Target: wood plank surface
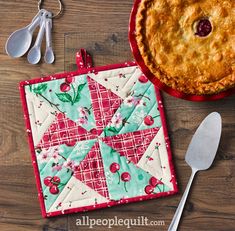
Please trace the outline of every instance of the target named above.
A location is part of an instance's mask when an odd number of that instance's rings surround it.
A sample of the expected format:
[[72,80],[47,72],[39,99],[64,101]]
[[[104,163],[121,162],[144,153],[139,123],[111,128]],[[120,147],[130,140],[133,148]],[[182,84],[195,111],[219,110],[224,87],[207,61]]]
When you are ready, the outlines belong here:
[[[54,21],[53,30],[53,45],[56,56],[56,62],[52,65],[48,65],[43,62],[35,66],[28,64],[25,57],[18,59],[12,59],[6,55],[4,48],[8,36],[14,31],[28,24],[37,11],[37,1],[22,0],[18,1],[6,1],[0,0],[0,124],[0,231],[26,231],[30,230],[57,231],[76,231],[91,230],[86,226],[76,226],[76,219],[86,216],[93,218],[112,218],[116,216],[123,219],[144,216],[151,220],[164,220],[165,226],[144,226],[132,227],[136,230],[167,230],[187,183],[190,173],[190,169],[184,161],[185,152],[192,136],[202,119],[210,112],[217,111],[221,113],[223,120],[223,130],[221,142],[213,167],[209,170],[199,173],[196,178],[184,212],[182,221],[179,230],[209,230],[213,231],[218,230],[231,231],[235,229],[235,144],[235,95],[216,102],[210,102],[196,103],[173,98],[163,92],[163,97],[168,124],[169,132],[180,192],[175,196],[120,206],[84,213],[69,215],[46,219],[41,218],[41,214],[37,197],[37,193],[25,131],[24,123],[18,89],[19,81],[75,68],[71,64],[72,60],[69,51],[69,42],[66,38],[70,33],[91,34],[106,34],[112,40],[113,34],[117,34],[122,39],[118,40],[113,39],[118,43],[125,39],[128,29],[129,14],[133,3],[131,0],[102,0],[98,1],[92,0],[64,0],[65,9],[62,17]],[[114,57],[109,56],[109,49],[101,48],[106,58],[100,55],[98,47],[92,49],[98,64],[105,62],[125,61],[131,57],[128,42],[125,42],[120,56]],[[56,10],[56,1],[45,1],[45,7]],[[91,37],[86,41],[81,37],[79,47],[83,42],[87,44],[97,42]],[[115,226],[111,230],[126,230],[121,226]],[[107,230],[104,226],[97,227],[93,230]]]

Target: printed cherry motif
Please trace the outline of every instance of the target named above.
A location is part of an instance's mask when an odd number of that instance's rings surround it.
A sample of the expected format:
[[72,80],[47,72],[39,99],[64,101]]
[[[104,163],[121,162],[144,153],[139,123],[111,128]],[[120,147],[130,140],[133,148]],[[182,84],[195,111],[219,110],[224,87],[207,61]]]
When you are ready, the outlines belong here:
[[52,181],[52,177],[48,176],[49,177],[44,178],[44,184],[49,187],[53,185]]
[[139,82],[143,83],[147,83],[148,82],[148,78],[144,75],[142,75],[138,78]]
[[149,161],[153,161],[155,159],[150,156],[146,156],[146,157],[148,160]]
[[119,171],[120,169],[120,165],[118,163],[114,162],[110,165],[110,171],[115,174],[116,172],[118,174],[118,178],[119,178],[118,184],[120,184],[120,175]]
[[49,190],[51,194],[58,194],[59,192],[59,186],[61,185],[65,185],[63,184],[62,184],[60,178],[58,176],[50,177],[52,176],[48,176],[44,178],[44,183],[48,188],[49,186]]
[[53,185],[59,185],[60,183],[60,178],[58,176],[50,177],[52,176],[48,176],[44,178],[44,184],[49,187]]
[[158,185],[164,184],[161,182],[161,178],[159,181],[157,178],[153,177],[152,176],[149,180],[149,184],[152,188],[153,186],[153,190],[156,186],[158,189],[160,193],[161,191],[161,190],[159,186]]
[[148,126],[152,126],[154,124],[154,120],[152,116],[149,115],[145,117],[144,120],[144,124]]
[[121,174],[121,180],[125,182],[126,182],[130,181],[131,177],[131,175],[127,172],[125,172]]
[[156,187],[157,186],[159,182],[155,177],[151,177],[149,181],[149,184],[154,187]]
[[59,192],[59,190],[57,185],[52,185],[54,186],[51,186],[49,190],[51,194],[58,194]]
[[65,80],[66,83],[69,84],[73,83],[75,80],[76,79],[72,76],[68,76]]
[[60,178],[58,176],[54,176],[52,179],[53,184],[56,185],[56,184],[59,185],[60,183]]
[[155,146],[156,144],[155,149],[157,149],[158,150],[161,144],[160,142],[156,142]]
[[114,164],[113,162],[110,166],[110,170],[112,173],[116,173],[120,168],[120,165],[119,164],[114,162]]
[[159,115],[152,117],[151,115],[147,115],[144,119],[144,124],[148,126],[152,126],[154,123],[154,118],[156,118],[160,116],[161,115]]
[[123,172],[121,175],[121,179],[124,183],[124,187],[126,192],[128,192],[126,188],[126,182],[129,182],[131,179],[131,175],[127,172]]
[[154,187],[150,185],[147,185],[145,188],[145,193],[147,194],[149,194],[153,193],[154,189]]
[[69,84],[67,83],[62,83],[60,86],[61,93],[62,92],[68,92],[71,88]]

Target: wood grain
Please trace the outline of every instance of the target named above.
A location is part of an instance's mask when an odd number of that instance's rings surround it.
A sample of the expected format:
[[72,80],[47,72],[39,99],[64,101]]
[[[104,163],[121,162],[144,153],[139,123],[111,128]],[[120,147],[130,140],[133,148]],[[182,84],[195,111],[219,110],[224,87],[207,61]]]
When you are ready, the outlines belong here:
[[[112,218],[116,216],[120,218],[136,218],[142,215],[154,220],[165,220],[165,226],[157,227],[135,227],[135,230],[167,230],[183,192],[191,171],[184,161],[185,152],[192,136],[202,119],[210,112],[217,111],[221,113],[223,120],[223,131],[221,143],[213,167],[208,171],[199,173],[194,183],[191,194],[187,203],[180,228],[180,230],[234,230],[235,224],[235,183],[234,178],[235,160],[235,95],[217,102],[208,102],[198,103],[185,101],[163,94],[170,138],[177,174],[180,193],[176,196],[110,208],[86,213],[76,214],[47,219],[42,219],[41,216],[28,146],[24,129],[24,124],[18,90],[19,81],[62,71],[66,69],[73,69],[71,58],[63,55],[68,53],[69,44],[65,44],[65,38],[70,32],[97,34],[104,34],[111,38],[115,32],[121,39],[116,42],[121,43],[127,34],[129,15],[132,5],[132,0],[102,0],[98,1],[92,0],[66,0],[64,15],[59,19],[54,21],[53,34],[53,44],[56,55],[56,62],[52,65],[47,65],[43,62],[35,66],[28,64],[25,57],[18,59],[12,59],[5,54],[4,48],[7,37],[15,30],[27,25],[37,11],[36,1],[23,0],[19,1],[6,1],[0,0],[0,43],[1,47],[0,58],[0,159],[0,231],[20,231],[37,230],[50,231],[55,230],[59,231],[91,230],[87,227],[76,227],[76,219],[86,215],[92,218]],[[98,64],[107,61],[113,62],[125,60],[131,58],[129,44],[125,42],[121,57],[110,57],[107,48],[102,48],[107,60],[102,59],[103,56],[98,53],[99,49],[93,49]],[[45,1],[49,9],[56,9],[56,1]],[[93,44],[97,41],[92,38],[86,42],[83,37],[78,47],[84,42]],[[121,226],[113,227],[113,230],[125,230]],[[95,230],[105,230],[105,227],[96,227]]]

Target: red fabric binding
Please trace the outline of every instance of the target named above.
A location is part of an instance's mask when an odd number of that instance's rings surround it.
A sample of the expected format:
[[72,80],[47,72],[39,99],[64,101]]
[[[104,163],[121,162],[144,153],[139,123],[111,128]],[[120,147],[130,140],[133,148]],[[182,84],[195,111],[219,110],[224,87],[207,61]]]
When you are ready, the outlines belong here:
[[74,72],[61,73],[40,78],[23,81],[19,84],[21,98],[28,137],[29,144],[31,152],[31,156],[35,175],[41,209],[43,217],[49,217],[72,213],[83,212],[90,210],[93,210],[123,204],[140,201],[169,196],[177,193],[178,189],[176,181],[176,176],[173,165],[169,139],[167,132],[166,121],[162,104],[161,96],[159,90],[155,87],[156,93],[156,99],[159,104],[159,109],[161,117],[164,134],[167,146],[168,157],[169,161],[170,169],[172,177],[171,181],[173,185],[173,190],[156,194],[144,195],[126,199],[122,199],[119,201],[112,201],[92,206],[85,206],[77,208],[68,209],[63,211],[58,211],[50,213],[46,212],[41,184],[39,171],[36,158],[35,151],[31,129],[29,115],[24,87],[27,85],[32,84],[40,83],[56,79],[60,79],[65,78],[69,76],[71,77],[84,74],[93,73],[97,73],[101,71],[113,70],[119,68],[123,68],[132,66],[136,66],[136,62],[125,62],[125,63],[109,65],[100,67],[92,68],[92,59],[85,49],[81,49],[76,55],[76,61],[78,66],[78,70]]

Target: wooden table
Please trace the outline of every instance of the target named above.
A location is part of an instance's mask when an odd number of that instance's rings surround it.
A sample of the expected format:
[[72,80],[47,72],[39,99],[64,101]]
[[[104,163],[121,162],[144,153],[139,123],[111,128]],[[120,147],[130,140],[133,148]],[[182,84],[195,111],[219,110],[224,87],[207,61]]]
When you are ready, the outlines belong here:
[[[111,0],[87,0],[81,1],[65,0],[65,11],[63,17],[54,21],[53,37],[56,60],[55,65],[47,65],[43,62],[35,66],[28,64],[26,58],[12,59],[5,54],[4,47],[7,38],[11,32],[28,24],[37,11],[36,1],[22,0],[23,1],[0,0],[0,42],[1,46],[0,57],[0,158],[0,231],[53,230],[61,231],[68,230],[91,230],[87,227],[76,227],[76,219],[88,214],[90,218],[112,218],[116,215],[120,218],[136,218],[142,215],[154,220],[165,220],[165,226],[153,227],[135,227],[135,230],[167,230],[183,192],[190,174],[190,169],[186,164],[184,160],[185,151],[195,130],[204,117],[212,111],[219,111],[223,118],[223,130],[221,143],[213,167],[208,171],[199,173],[195,181],[184,212],[180,230],[235,230],[235,199],[234,195],[235,189],[234,173],[235,167],[235,96],[230,97],[216,102],[195,103],[173,98],[167,94],[163,94],[170,138],[177,173],[180,192],[175,196],[121,206],[91,212],[83,214],[76,214],[47,219],[42,219],[38,202],[34,176],[27,142],[18,89],[18,82],[38,76],[64,71],[64,34],[69,32],[90,33],[106,33],[113,37],[113,32],[120,34],[127,34],[129,15],[132,5],[132,1],[122,0],[117,1]],[[130,55],[128,43],[126,43],[123,55],[117,58],[120,62],[128,59]],[[50,5],[46,0],[47,7],[56,8],[56,1],[50,1]],[[112,228],[114,230],[125,230],[122,226]],[[94,228],[94,230],[105,230],[104,226]],[[94,53],[100,49],[95,47]],[[115,43],[119,41],[114,39]],[[108,58],[108,50],[106,54]]]

